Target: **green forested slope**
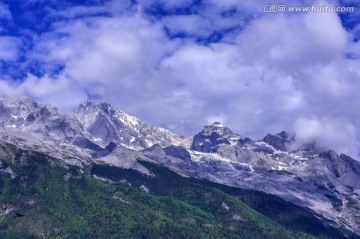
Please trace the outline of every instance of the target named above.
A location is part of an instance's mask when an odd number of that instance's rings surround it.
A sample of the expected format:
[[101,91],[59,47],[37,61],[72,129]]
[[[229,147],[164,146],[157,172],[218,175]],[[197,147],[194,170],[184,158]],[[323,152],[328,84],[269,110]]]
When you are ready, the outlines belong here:
[[132,188],[137,188],[142,185],[146,185],[156,195],[172,196],[200,207],[209,207],[205,210],[218,210],[218,205],[222,202],[214,202],[206,204],[201,203],[208,198],[200,198],[204,195],[209,195],[209,190],[219,195],[231,196],[231,200],[235,199],[266,216],[284,227],[293,231],[303,232],[323,239],[344,239],[348,238],[355,239],[359,239],[360,237],[348,231],[332,226],[330,222],[316,214],[312,211],[295,205],[276,196],[257,191],[236,188],[214,183],[209,181],[182,177],[166,168],[146,162],[141,163],[157,176],[155,177],[148,177],[140,174],[135,171],[118,168],[105,165],[94,165],[91,170],[91,174],[109,178],[114,181],[121,181],[125,179],[132,184]]
[[[127,178],[127,184],[113,185],[96,180],[74,168],[67,169],[57,166],[58,162],[41,154],[18,151],[13,159],[2,158],[3,167],[11,167],[18,176],[11,181],[9,174],[0,174],[0,204],[4,208],[16,208],[10,214],[0,216],[0,238],[154,238],[293,238],[315,238],[304,234],[288,230],[240,202],[233,197],[214,187],[193,182],[179,176],[166,169],[153,165],[146,165],[158,175],[163,174],[159,179],[144,177],[131,170],[121,170],[117,172],[121,178]],[[106,166],[97,166],[92,168],[92,174],[96,171],[111,174],[113,169]],[[151,189],[149,193],[138,190],[137,184],[141,184]]]

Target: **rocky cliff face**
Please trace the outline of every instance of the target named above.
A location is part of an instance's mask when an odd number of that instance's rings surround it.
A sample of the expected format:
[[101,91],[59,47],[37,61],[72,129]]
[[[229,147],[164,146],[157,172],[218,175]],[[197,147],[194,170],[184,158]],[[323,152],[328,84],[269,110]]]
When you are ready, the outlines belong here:
[[27,132],[48,138],[53,138],[59,140],[73,142],[78,137],[83,137],[84,135],[83,128],[80,122],[72,115],[68,115],[61,112],[56,108],[49,105],[41,105],[28,98],[23,98],[15,99],[2,97],[0,100],[0,109],[1,113],[0,120],[1,127],[10,131],[18,131]]
[[288,133],[284,131],[283,131],[275,135],[273,135],[269,134],[264,137],[263,141],[268,144],[274,147],[275,149],[284,151],[294,142],[295,138],[295,136],[292,136]]
[[219,146],[225,144],[229,145],[237,142],[241,137],[240,135],[234,133],[228,128],[224,126],[220,122],[216,122],[211,125],[203,127],[205,128],[201,132],[195,135],[192,142],[191,149],[202,152],[216,152]]

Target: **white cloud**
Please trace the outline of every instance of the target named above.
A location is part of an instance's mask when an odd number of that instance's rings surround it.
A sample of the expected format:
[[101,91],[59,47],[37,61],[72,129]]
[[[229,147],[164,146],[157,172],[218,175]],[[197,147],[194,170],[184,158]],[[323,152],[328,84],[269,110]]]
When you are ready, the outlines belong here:
[[[261,138],[267,133],[276,133],[282,130],[294,130],[301,139],[314,139],[327,146],[355,156],[360,132],[360,92],[360,73],[359,60],[346,58],[347,53],[360,54],[358,43],[350,42],[354,32],[345,32],[338,17],[335,13],[299,14],[271,14],[259,16],[260,7],[253,1],[208,1],[191,15],[170,15],[157,21],[141,12],[155,2],[142,1],[129,12],[110,7],[69,9],[68,16],[86,16],[98,11],[110,11],[111,17],[91,17],[71,19],[53,24],[52,31],[39,36],[33,49],[27,53],[28,63],[38,62],[46,75],[42,77],[28,76],[23,83],[14,84],[9,81],[0,81],[0,92],[13,95],[26,94],[45,102],[51,103],[69,109],[91,95],[114,104],[130,114],[134,114],[149,123],[167,127],[184,134],[194,134],[211,121],[223,121],[236,132],[250,137]],[[164,30],[166,25],[172,33],[182,33],[205,38],[215,32],[236,26],[244,28],[229,32],[222,41],[210,44],[198,44],[192,37],[180,39],[169,39]],[[167,8],[174,8],[192,3],[188,0],[180,1],[157,1]],[[5,55],[7,60],[16,59],[18,52],[16,44],[3,50],[14,49],[13,54]],[[223,13],[234,8],[234,15],[224,16]],[[53,69],[62,66],[62,70],[54,76]],[[117,1],[111,1],[112,6],[119,6]],[[249,22],[244,26],[245,19]]]
[[270,64],[283,70],[297,70],[305,65],[323,64],[343,56],[346,46],[348,40],[346,31],[342,27],[338,16],[334,13],[310,13],[308,14],[288,16],[276,14],[253,21],[238,37],[238,44],[242,47],[242,51],[246,58],[253,61],[262,61],[267,64]]
[[[161,25],[148,21],[139,13],[132,16],[121,16],[110,18],[94,17],[68,22],[61,22],[54,25],[54,31],[43,35],[39,38],[33,51],[28,54],[29,60],[41,62],[43,69],[52,69],[54,65],[63,65],[64,69],[59,73],[58,79],[66,79],[91,95],[99,96],[104,100],[114,102],[121,102],[125,105],[124,110],[133,109],[134,105],[142,101],[146,102],[161,91],[167,85],[158,78],[157,68],[161,60],[173,51],[178,45],[178,41],[169,41]],[[79,103],[74,101],[74,106]],[[58,39],[58,35],[64,36]]]
[[358,152],[357,137],[356,129],[352,123],[345,120],[323,118],[319,119],[315,118],[299,118],[295,123],[295,129],[297,133],[297,139],[301,142],[309,142],[313,141],[317,142],[319,146],[334,150],[338,152],[345,152],[351,155],[357,155]]
[[12,15],[10,11],[8,6],[1,2],[0,3],[0,18],[3,19],[10,20],[12,19]]
[[0,60],[7,61],[15,61],[19,57],[20,51],[21,41],[18,38],[6,36],[0,36]]
[[82,87],[78,87],[67,79],[62,78],[60,79],[54,79],[47,76],[39,77],[29,74],[23,82],[19,82],[15,83],[8,80],[0,80],[0,94],[10,96],[21,96],[26,95],[30,97],[43,103],[58,105],[61,101],[61,107],[66,110],[70,110],[74,108],[74,106],[87,99],[86,93]]

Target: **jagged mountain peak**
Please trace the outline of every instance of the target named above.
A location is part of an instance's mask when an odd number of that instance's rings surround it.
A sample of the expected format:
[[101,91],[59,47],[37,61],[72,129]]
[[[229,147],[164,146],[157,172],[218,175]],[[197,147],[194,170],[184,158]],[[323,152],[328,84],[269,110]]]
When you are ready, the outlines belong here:
[[59,112],[58,108],[52,105],[48,104],[42,104],[37,102],[31,98],[26,96],[11,97],[5,96],[0,96],[0,105],[3,109],[5,107],[13,110],[20,109],[24,110],[27,109],[28,111],[36,109],[43,109],[48,111]]
[[36,108],[39,108],[40,105],[31,99],[27,97],[20,97],[12,98],[4,96],[0,96],[0,109],[2,114],[12,113],[11,114],[15,117],[18,112],[25,111],[29,111]]
[[274,135],[270,134],[268,134],[261,140],[272,146],[276,149],[279,150],[286,151],[292,142],[293,143],[295,140],[295,135],[293,135],[285,131],[281,131],[281,132]]
[[92,101],[85,101],[81,103],[80,104],[76,110],[84,110],[90,108],[96,108],[98,104]]
[[219,145],[228,144],[236,144],[239,139],[243,137],[235,133],[227,127],[222,124],[218,122],[215,122],[211,125],[206,125],[201,132],[195,135],[190,149],[202,152],[215,152]]
[[204,126],[203,130],[200,132],[204,135],[206,135],[208,136],[215,132],[221,136],[223,136],[227,137],[235,134],[227,127],[222,124],[223,123],[218,122],[214,122],[212,125],[208,125]]
[[92,135],[94,140],[100,144],[105,145],[111,142],[115,142],[117,144],[138,149],[150,147],[155,144],[159,144],[164,147],[172,145],[183,145],[188,147],[190,139],[185,137],[176,135],[165,129],[151,126],[143,122],[136,117],[129,115],[107,103],[96,103],[89,101],[82,103],[74,112],[76,116],[83,125],[86,130]]
[[222,123],[218,122],[214,122],[212,125],[214,127],[216,127],[220,128],[225,127]]
[[85,105],[87,105],[87,106],[101,111],[108,115],[113,116],[117,114],[117,113],[121,113],[126,114],[124,113],[118,109],[114,107],[110,104],[105,102],[96,103],[89,101],[87,101]]
[[78,113],[82,112],[86,112],[87,113],[91,111],[95,111],[97,112],[102,111],[108,113],[110,111],[114,112],[115,111],[113,107],[109,104],[104,102],[98,103],[91,101],[85,101],[81,103],[80,104],[74,112]]
[[[110,104],[105,102],[97,103],[90,101],[86,101],[82,103],[81,103],[77,109],[75,110],[75,114],[80,118],[85,119],[85,124],[87,128],[89,123],[88,121],[89,119],[97,116],[102,114],[112,118],[110,119],[113,121],[121,121],[121,123],[128,127],[136,128],[142,126],[140,126],[143,122],[140,121],[137,117],[129,115],[125,113],[117,108],[114,107]],[[85,113],[86,117],[83,117]]]
[[55,121],[59,123],[66,121],[65,118],[69,118],[69,121],[73,121],[73,118],[67,114],[60,112],[58,108],[50,105],[42,105],[27,97],[10,98],[8,97],[0,97],[0,108],[1,114],[0,118],[4,128],[11,128],[15,130],[25,131],[29,131],[38,130],[47,126],[50,121]]

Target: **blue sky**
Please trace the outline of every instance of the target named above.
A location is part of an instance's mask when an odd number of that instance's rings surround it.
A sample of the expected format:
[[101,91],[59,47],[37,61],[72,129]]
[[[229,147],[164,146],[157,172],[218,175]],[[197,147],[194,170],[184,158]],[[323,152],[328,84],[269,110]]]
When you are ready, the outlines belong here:
[[[219,120],[238,133],[255,138],[261,138],[267,133],[274,133],[284,130],[295,132],[300,140],[316,140],[319,144],[354,156],[358,154],[360,134],[360,42],[360,7],[356,0],[330,1],[266,0],[226,0],[222,1],[208,0],[58,0],[2,0],[0,6],[0,94],[11,96],[27,95],[42,103],[53,104],[66,111],[72,110],[83,100],[106,101],[150,124],[167,128],[181,134],[191,135],[201,130],[203,125]],[[261,13],[262,4],[282,3],[288,6],[306,6],[317,5],[354,6],[355,11],[351,13]]]

